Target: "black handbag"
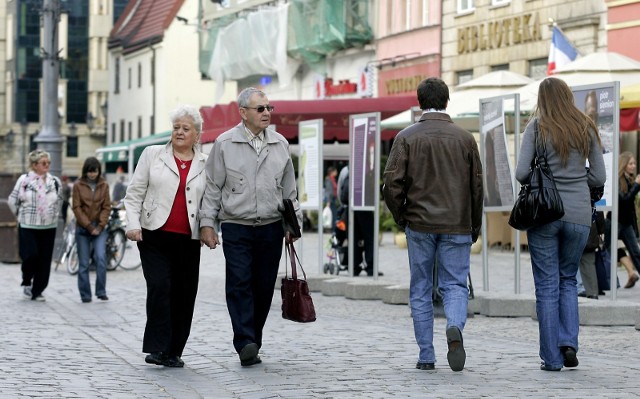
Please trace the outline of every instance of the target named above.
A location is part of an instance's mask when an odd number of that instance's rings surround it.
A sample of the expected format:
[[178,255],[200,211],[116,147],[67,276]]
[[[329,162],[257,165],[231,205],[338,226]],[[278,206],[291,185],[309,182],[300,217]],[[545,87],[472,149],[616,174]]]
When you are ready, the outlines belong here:
[[[316,314],[314,305],[310,295],[305,273],[300,262],[294,247],[293,243],[287,242],[285,245],[286,252],[290,258],[291,268],[291,278],[287,274],[281,279],[282,315],[283,318],[297,322],[304,323],[316,321]],[[303,272],[304,279],[297,279],[297,266]]]
[[286,230],[291,233],[292,237],[297,238],[301,237],[301,232],[297,217],[295,211],[292,199],[283,199],[283,209],[282,213],[285,226]]
[[548,165],[546,157],[546,147],[542,144],[543,151],[540,155],[540,146],[538,142],[538,124],[535,120],[534,127],[536,154],[531,164],[529,177],[527,183],[523,184],[519,193],[516,199],[508,221],[509,225],[518,230],[526,231],[526,230],[556,221],[564,216],[564,209],[562,200],[556,187],[552,173]]

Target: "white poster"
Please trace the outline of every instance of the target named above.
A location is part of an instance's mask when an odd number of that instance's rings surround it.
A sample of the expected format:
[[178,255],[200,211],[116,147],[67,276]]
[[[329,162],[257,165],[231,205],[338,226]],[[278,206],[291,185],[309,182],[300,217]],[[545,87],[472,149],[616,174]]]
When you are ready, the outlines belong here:
[[322,206],[322,176],[321,172],[322,168],[322,120],[299,122],[299,147],[300,151],[299,155],[298,178],[298,197],[301,209],[309,209],[316,210]]

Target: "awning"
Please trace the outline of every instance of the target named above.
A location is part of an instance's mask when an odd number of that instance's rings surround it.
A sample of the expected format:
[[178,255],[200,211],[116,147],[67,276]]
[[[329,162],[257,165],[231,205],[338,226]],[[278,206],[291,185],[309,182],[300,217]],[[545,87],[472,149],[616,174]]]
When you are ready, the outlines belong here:
[[620,88],[620,107],[623,109],[632,108],[636,108],[640,107],[640,84],[635,84]]
[[[341,99],[337,100],[274,100],[269,103],[276,108],[271,117],[271,122],[279,133],[283,134],[288,139],[297,139],[299,122],[308,120],[319,119],[324,119],[324,141],[349,141],[349,115],[376,112],[381,112],[381,119],[388,118],[405,110],[418,105],[417,96],[394,96],[392,97]],[[204,107],[200,109],[204,121],[203,132],[201,143],[213,142],[220,134],[238,124],[240,120],[237,103],[233,102],[226,105],[217,105],[213,107]],[[398,130],[383,130],[381,136],[383,140],[391,139]]]
[[96,150],[96,156],[98,160],[105,163],[116,162],[126,162],[127,164],[132,166],[128,171],[132,171],[140,156],[145,147],[155,144],[167,143],[171,135],[171,131],[167,131],[136,139],[112,144],[108,146],[102,147]]

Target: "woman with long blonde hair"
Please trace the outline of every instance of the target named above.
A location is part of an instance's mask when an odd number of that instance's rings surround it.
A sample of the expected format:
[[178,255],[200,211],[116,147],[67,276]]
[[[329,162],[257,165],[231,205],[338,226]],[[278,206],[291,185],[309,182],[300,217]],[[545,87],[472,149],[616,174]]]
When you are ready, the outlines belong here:
[[[593,120],[576,107],[572,91],[564,81],[556,78],[547,78],[540,83],[537,106],[534,116],[525,129],[516,170],[516,179],[523,184],[528,183],[530,165],[536,154],[536,144],[540,153],[544,152],[566,212],[561,219],[529,230],[527,234],[536,294],[536,308],[539,325],[539,354],[543,362],[540,369],[548,371],[558,371],[565,367],[577,367],[578,335],[579,326],[576,277],[581,257],[589,235],[592,213],[590,198],[590,188],[603,186],[606,178],[602,146],[596,125]],[[588,159],[589,168],[584,168]]]
[[[618,239],[622,240],[626,249],[629,253],[633,266],[626,262],[621,262],[626,268],[628,275],[628,280],[624,288],[632,288],[640,278],[638,271],[640,268],[640,247],[637,240],[638,236],[637,218],[635,207],[635,199],[640,189],[640,175],[637,175],[637,161],[633,154],[626,150],[619,155],[618,173],[619,183],[618,227]],[[610,245],[610,240],[606,239],[606,244]],[[610,212],[607,219],[611,218]]]

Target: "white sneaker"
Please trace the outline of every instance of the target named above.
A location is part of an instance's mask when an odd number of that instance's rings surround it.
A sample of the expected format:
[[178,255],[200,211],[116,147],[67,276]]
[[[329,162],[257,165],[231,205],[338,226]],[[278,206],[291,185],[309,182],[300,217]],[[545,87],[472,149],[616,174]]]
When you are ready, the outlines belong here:
[[38,296],[32,299],[39,302],[44,302],[47,300],[41,295]]
[[32,290],[31,286],[24,286],[23,291],[23,293],[26,297],[31,298],[32,296]]

